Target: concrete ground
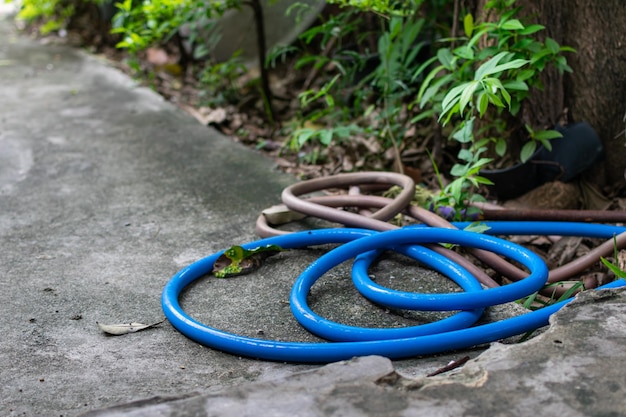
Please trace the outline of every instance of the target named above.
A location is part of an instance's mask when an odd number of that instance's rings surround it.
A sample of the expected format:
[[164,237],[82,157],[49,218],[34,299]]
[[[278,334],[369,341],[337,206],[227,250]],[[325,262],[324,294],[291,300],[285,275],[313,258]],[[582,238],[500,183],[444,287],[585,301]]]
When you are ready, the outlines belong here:
[[[157,322],[164,319],[160,304],[161,291],[172,275],[189,263],[229,246],[255,240],[254,221],[260,210],[278,202],[281,189],[295,179],[275,171],[270,160],[221,136],[95,57],[64,46],[40,43],[17,33],[6,16],[0,19],[0,300],[2,306],[0,372],[0,415],[13,416],[228,416],[253,416],[547,415],[626,415],[624,366],[626,334],[623,292],[611,291],[602,296],[590,295],[564,314],[563,323],[529,342],[392,362],[378,356],[325,366],[277,363],[238,357],[207,348],[187,339],[166,322],[146,331],[116,337],[103,335],[96,323]],[[298,341],[318,340],[299,327],[286,304],[291,283],[306,264],[317,257],[320,250],[281,253],[253,275],[227,280],[204,279],[182,296],[186,311],[207,324],[246,335]],[[403,319],[382,312],[359,298],[346,282],[324,280],[315,308],[361,325],[383,325]],[[467,354],[472,359],[461,372],[426,380],[424,376]],[[445,281],[424,271],[424,278],[447,290]]]

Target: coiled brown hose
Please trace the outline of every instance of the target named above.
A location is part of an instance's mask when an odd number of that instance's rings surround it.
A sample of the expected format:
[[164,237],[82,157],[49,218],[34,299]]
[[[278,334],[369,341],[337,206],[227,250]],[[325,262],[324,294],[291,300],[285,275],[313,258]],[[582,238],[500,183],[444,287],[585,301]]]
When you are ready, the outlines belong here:
[[[432,212],[411,204],[415,189],[411,178],[402,174],[383,172],[367,172],[361,173],[343,174],[300,182],[283,189],[282,200],[285,207],[294,212],[353,227],[357,227],[380,231],[391,230],[399,227],[386,222],[401,212],[421,222],[432,227],[455,228],[451,223]],[[626,221],[626,213],[576,210],[521,210],[495,209],[484,205],[482,219],[577,221]],[[618,249],[626,247],[626,233],[622,233],[613,240],[608,240],[585,255],[567,264],[550,271],[547,283],[557,283],[571,279],[599,261],[600,257],[611,256],[616,244]],[[513,281],[521,280],[526,277],[527,273],[494,253],[472,248],[469,252],[500,274]],[[481,269],[459,254],[438,245],[429,245],[430,249],[435,250],[466,268],[485,286],[492,287],[499,285]],[[359,186],[399,185],[403,191],[395,199],[359,194]],[[257,220],[257,233],[263,237],[286,233],[271,226],[263,213]],[[299,197],[327,189],[352,187],[349,195],[343,194],[305,198]],[[542,290],[543,295],[560,296],[569,290],[568,285]],[[337,209],[353,207],[363,210],[361,214]],[[597,287],[597,282],[586,282],[586,288]],[[528,218],[523,217],[518,213],[526,213]],[[372,213],[367,209],[379,209]]]

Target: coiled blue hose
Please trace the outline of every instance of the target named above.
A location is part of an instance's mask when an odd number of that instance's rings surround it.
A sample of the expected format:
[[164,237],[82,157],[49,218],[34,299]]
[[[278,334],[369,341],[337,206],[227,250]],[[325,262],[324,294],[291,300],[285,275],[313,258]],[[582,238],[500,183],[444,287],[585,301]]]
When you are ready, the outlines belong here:
[[[162,296],[162,307],[167,318],[174,327],[190,339],[207,346],[233,354],[268,360],[309,363],[324,363],[347,359],[357,356],[380,355],[395,359],[431,354],[483,344],[530,331],[548,324],[549,317],[569,301],[564,301],[524,315],[484,325],[423,336],[351,342],[317,343],[284,342],[252,338],[233,334],[207,326],[195,320],[185,313],[178,301],[181,292],[191,283],[209,273],[223,251],[202,259],[179,271],[165,286]],[[399,244],[386,236],[397,231],[379,233],[361,229],[321,229],[268,238],[241,245],[246,249],[275,244],[287,249],[330,243],[344,243],[372,236],[381,236],[378,243],[374,240],[367,241],[366,250],[373,250],[378,247],[394,247]],[[402,242],[415,243],[451,240],[455,243],[494,250],[492,238],[467,232],[461,232],[455,235],[437,236],[438,231],[449,229],[415,229]],[[531,267],[534,274],[529,284],[527,279],[519,282],[520,298],[540,289],[538,276],[545,280],[545,265],[534,265],[534,257],[522,251],[517,252],[517,246],[506,242],[511,249],[511,253],[501,249],[495,250],[510,255],[514,252],[520,254],[511,257]],[[305,290],[316,273],[329,267],[315,263],[310,266],[314,271],[298,281],[300,285],[294,296],[298,299],[302,297],[297,291]],[[606,288],[626,286],[626,280],[618,280],[601,287]],[[346,256],[346,252],[326,257],[325,261],[334,262]],[[427,237],[417,238],[418,242],[412,242],[413,237],[428,230]],[[508,299],[514,295],[510,289],[504,298]],[[483,236],[475,240],[468,235]],[[347,244],[333,250],[329,254],[346,246]],[[476,295],[493,289],[480,292],[472,291]]]
[[478,292],[466,292],[442,294],[423,294],[408,308],[416,310],[434,310],[441,311],[477,309],[516,300],[541,289],[547,280],[548,270],[541,258],[527,249],[495,237],[460,230],[424,227],[426,228],[406,228],[383,232],[347,243],[325,254],[312,263],[299,277],[293,285],[290,301],[292,313],[301,325],[314,334],[330,340],[366,340],[365,335],[378,334],[377,339],[383,338],[386,331],[342,325],[328,320],[314,313],[307,303],[307,296],[312,286],[322,275],[341,263],[358,255],[375,249],[395,247],[402,245],[428,243],[449,243],[489,250],[517,261],[528,267],[531,273],[526,279],[509,285],[488,289]]
[[[372,262],[379,256],[380,251],[370,251],[357,256],[353,265],[352,276],[353,282],[358,291],[365,297],[374,302],[388,307],[404,309],[439,310],[466,309],[477,305],[457,302],[472,295],[468,293],[450,294],[424,294],[393,290],[379,285],[370,278],[367,271]],[[491,235],[544,235],[577,236],[609,239],[615,235],[625,232],[626,227],[609,225],[565,222],[503,222],[485,222],[484,224],[490,228],[483,233]],[[462,229],[470,225],[469,222],[452,223],[457,228]],[[420,225],[406,227],[424,229],[429,227]],[[500,304],[497,302],[493,302],[488,305]],[[482,293],[488,294],[491,289]],[[508,288],[508,285],[498,288]]]
[[[461,311],[450,317],[434,322],[415,326],[396,328],[367,328],[352,326],[340,325],[318,318],[318,326],[323,326],[323,329],[307,329],[318,336],[334,341],[356,341],[394,339],[413,337],[444,332],[468,327],[478,321],[484,311],[484,307]],[[410,246],[400,246],[393,249],[398,252],[414,259],[446,276],[459,285],[464,291],[473,293],[479,296],[483,288],[478,280],[464,268],[445,257],[423,246],[412,245]],[[309,291],[303,286],[299,291],[298,297],[305,300]],[[324,264],[324,259],[320,258],[315,264]],[[445,311],[452,311],[456,309],[448,309]],[[293,313],[294,304],[291,304]],[[298,318],[297,313],[293,314]]]

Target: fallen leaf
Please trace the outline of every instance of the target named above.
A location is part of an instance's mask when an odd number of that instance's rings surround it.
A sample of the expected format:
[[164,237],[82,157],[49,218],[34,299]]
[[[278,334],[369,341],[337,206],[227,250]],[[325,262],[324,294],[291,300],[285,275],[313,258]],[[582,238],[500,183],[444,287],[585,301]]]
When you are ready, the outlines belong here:
[[169,60],[168,54],[162,49],[158,48],[148,48],[146,51],[146,58],[148,62],[154,65],[162,65],[166,64]]
[[262,264],[266,258],[285,250],[276,245],[268,245],[248,250],[240,246],[235,245],[225,251],[215,262],[212,271],[215,277],[219,278],[223,278],[246,274],[258,269]]
[[166,319],[159,322],[151,324],[146,324],[135,322],[119,324],[102,324],[97,322],[97,324],[102,331],[108,334],[113,335],[122,335],[136,332],[150,328],[154,327],[164,322]]
[[554,265],[556,267],[561,266],[569,262],[576,257],[576,253],[584,238],[575,236],[565,236],[552,244],[548,251],[548,263]]
[[227,119],[227,115],[228,115],[225,109],[223,108],[215,108],[217,109],[213,109],[206,113],[205,118],[205,124],[216,124],[218,125],[222,123]]

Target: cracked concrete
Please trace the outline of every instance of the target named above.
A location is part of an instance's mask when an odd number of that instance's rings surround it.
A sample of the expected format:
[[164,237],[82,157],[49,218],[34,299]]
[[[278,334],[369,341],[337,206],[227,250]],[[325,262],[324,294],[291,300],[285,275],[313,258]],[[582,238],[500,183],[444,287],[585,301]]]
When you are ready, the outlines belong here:
[[319,369],[296,374],[272,381],[229,388],[217,393],[179,398],[158,398],[89,413],[84,417],[132,417],[163,416],[202,415],[214,417],[269,416],[338,417],[377,416],[394,417],[407,416],[468,417],[497,416],[619,416],[626,415],[626,376],[624,372],[626,333],[624,318],[626,311],[626,289],[584,293],[554,316],[552,326],[541,335],[525,343],[512,345],[496,344],[468,363],[460,370],[434,377],[410,378],[395,369],[393,362],[378,356],[369,356],[331,364]]

